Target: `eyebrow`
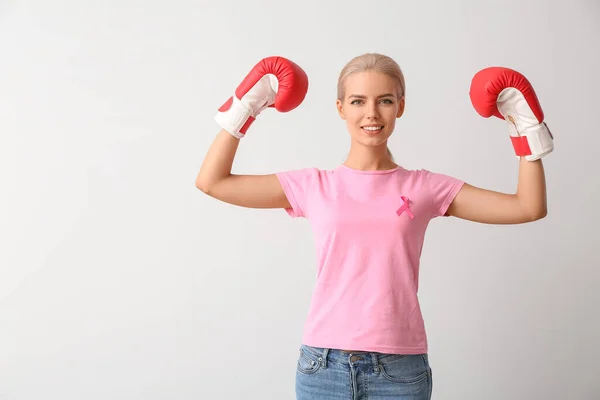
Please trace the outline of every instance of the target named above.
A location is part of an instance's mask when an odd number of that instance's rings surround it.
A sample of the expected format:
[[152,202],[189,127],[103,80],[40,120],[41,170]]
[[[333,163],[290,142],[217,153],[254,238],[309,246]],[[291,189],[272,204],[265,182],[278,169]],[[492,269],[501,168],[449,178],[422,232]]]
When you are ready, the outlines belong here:
[[[349,98],[355,97],[357,98],[364,99],[367,97],[363,95],[353,94],[348,97]],[[389,97],[394,97],[394,94],[390,93],[386,93],[386,94],[381,95],[376,98]]]

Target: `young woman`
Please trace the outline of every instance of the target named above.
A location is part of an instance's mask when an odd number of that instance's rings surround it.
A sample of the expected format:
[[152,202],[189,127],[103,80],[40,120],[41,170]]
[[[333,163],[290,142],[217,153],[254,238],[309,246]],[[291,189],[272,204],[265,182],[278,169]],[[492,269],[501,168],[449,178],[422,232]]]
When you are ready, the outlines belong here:
[[293,110],[303,101],[309,82],[303,70],[292,62],[280,57],[267,58],[257,64],[217,113],[216,120],[223,128],[210,147],[197,178],[196,186],[209,195],[225,202],[244,207],[285,209],[290,216],[309,218],[315,235],[318,276],[305,327],[296,370],[296,399],[431,399],[432,375],[428,359],[427,338],[417,296],[420,256],[426,229],[431,218],[449,216],[490,224],[516,224],[534,221],[546,216],[546,189],[541,158],[553,150],[552,140],[531,87],[518,72],[502,68],[483,70],[474,77],[471,88],[471,98],[477,111],[486,116],[493,115],[507,120],[516,153],[520,158],[517,193],[507,194],[474,187],[457,178],[424,170],[408,170],[395,163],[386,144],[394,131],[396,120],[403,115],[405,103],[405,83],[403,73],[395,61],[381,54],[365,54],[351,60],[342,70],[338,82],[337,111],[346,124],[351,143],[350,153],[344,163],[332,170],[309,168],[259,176],[230,174],[238,144],[258,115],[269,106],[283,112]]

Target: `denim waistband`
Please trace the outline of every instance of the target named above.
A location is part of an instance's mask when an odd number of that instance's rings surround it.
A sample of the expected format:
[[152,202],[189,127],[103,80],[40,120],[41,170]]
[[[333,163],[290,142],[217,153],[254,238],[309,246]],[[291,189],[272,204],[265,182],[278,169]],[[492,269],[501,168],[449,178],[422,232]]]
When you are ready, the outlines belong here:
[[308,355],[316,359],[323,367],[327,367],[327,363],[335,363],[345,365],[351,364],[358,367],[362,365],[365,366],[370,364],[376,372],[379,370],[379,365],[384,365],[398,360],[404,357],[418,356],[423,357],[424,362],[428,365],[428,359],[427,354],[416,355],[412,354],[403,355],[399,354],[387,354],[375,352],[363,351],[347,351],[336,349],[314,347],[302,344],[300,349]]

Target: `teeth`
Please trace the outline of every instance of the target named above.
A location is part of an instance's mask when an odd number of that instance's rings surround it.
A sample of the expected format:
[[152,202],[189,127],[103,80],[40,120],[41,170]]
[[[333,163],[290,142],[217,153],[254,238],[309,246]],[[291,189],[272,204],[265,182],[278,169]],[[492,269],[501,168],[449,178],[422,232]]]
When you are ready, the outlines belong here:
[[380,127],[364,127],[363,129],[367,130],[374,131],[382,129],[382,126],[378,126]]

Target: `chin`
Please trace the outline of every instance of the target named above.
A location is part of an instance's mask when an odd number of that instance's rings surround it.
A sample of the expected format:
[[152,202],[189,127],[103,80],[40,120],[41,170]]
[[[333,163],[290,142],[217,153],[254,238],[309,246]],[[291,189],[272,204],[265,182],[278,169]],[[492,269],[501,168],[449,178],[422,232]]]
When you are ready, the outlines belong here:
[[357,133],[355,130],[354,138],[356,141],[367,146],[376,146],[380,144],[384,143],[388,140],[390,136],[385,132],[380,133],[376,135],[368,135],[359,130]]
[[356,142],[366,147],[377,147],[385,144],[387,140],[387,136],[386,138],[365,138],[355,139]]

